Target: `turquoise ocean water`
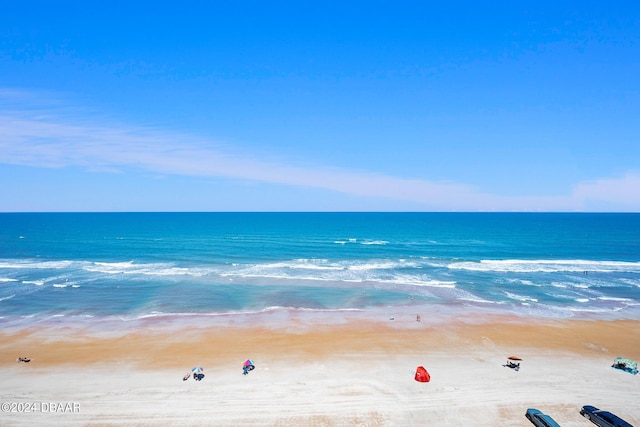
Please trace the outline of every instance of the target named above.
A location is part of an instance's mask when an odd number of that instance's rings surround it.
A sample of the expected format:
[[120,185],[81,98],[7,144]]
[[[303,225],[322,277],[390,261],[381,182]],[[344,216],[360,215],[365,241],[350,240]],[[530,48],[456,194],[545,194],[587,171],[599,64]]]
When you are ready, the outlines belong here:
[[546,318],[640,318],[640,214],[562,214],[451,213],[0,213],[0,320],[5,326],[22,327],[52,323],[124,322],[138,319],[219,316],[230,319],[268,313],[337,316],[344,312],[383,315],[398,313],[421,313],[424,320],[446,313],[454,315],[472,312],[507,313]]

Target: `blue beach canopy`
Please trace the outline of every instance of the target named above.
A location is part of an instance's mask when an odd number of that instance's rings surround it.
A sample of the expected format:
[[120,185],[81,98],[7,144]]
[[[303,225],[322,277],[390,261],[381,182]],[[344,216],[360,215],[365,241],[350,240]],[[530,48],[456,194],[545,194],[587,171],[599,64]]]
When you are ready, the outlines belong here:
[[637,361],[620,357],[615,357],[612,367],[623,370],[629,372],[633,374],[638,374]]

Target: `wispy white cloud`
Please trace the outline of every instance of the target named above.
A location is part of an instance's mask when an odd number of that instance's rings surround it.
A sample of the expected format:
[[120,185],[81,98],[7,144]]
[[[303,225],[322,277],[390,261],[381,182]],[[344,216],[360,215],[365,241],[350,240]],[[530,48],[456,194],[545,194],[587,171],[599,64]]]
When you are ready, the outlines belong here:
[[640,210],[640,172],[634,171],[630,171],[620,177],[608,178],[602,178],[577,184],[574,188],[571,197],[586,205],[603,206],[598,210],[606,210],[607,206],[625,210],[631,210],[636,211]]
[[[210,139],[148,127],[95,124],[97,120],[67,116],[54,109],[6,108],[6,101],[0,110],[0,163],[44,168],[83,167],[88,171],[119,172],[133,168],[158,174],[206,177],[222,177],[240,180],[250,180],[281,185],[326,189],[358,196],[384,198],[408,201],[427,210],[564,211],[581,211],[588,205],[598,210],[607,210],[608,205],[634,211],[640,210],[640,173],[631,173],[619,179],[607,178],[579,184],[565,197],[506,197],[487,193],[471,185],[453,182],[440,182],[391,176],[370,171],[350,170],[320,165],[315,166],[288,164],[282,160],[258,158],[239,152],[236,147],[223,146]],[[31,95],[8,90],[0,90],[0,99],[25,98]]]

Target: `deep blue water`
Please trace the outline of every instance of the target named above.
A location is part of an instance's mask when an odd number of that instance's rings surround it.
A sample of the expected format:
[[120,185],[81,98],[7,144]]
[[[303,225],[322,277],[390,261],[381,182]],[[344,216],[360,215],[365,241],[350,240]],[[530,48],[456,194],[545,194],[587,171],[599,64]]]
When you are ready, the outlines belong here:
[[136,318],[169,314],[203,314],[260,312],[282,308],[315,311],[398,309],[405,307],[454,307],[458,310],[479,309],[546,317],[605,316],[609,318],[640,318],[640,214],[582,214],[440,213],[22,213],[0,215],[0,320],[99,317]]

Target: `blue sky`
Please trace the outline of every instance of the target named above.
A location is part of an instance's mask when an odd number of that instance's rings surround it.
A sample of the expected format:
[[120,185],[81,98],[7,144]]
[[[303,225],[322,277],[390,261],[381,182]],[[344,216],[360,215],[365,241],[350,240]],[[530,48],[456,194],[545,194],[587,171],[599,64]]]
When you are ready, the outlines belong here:
[[640,3],[633,1],[589,2],[409,2],[403,1],[331,2],[43,2],[4,2],[0,25],[0,211],[640,211]]

